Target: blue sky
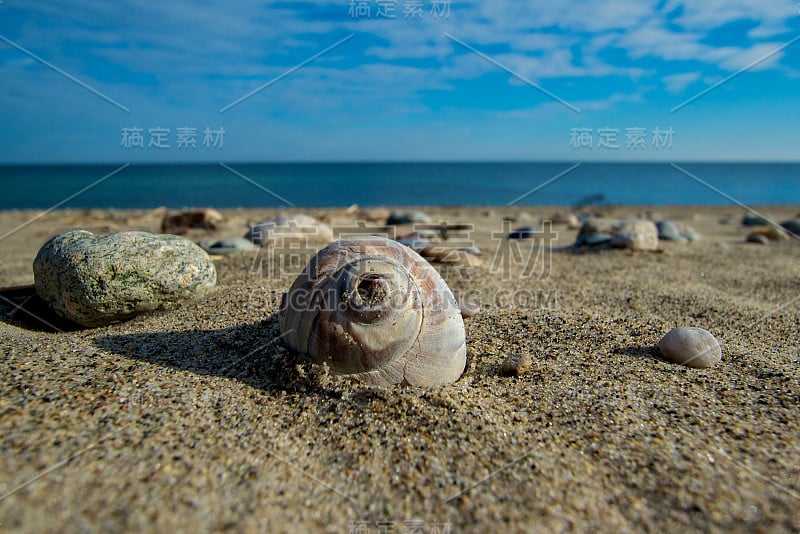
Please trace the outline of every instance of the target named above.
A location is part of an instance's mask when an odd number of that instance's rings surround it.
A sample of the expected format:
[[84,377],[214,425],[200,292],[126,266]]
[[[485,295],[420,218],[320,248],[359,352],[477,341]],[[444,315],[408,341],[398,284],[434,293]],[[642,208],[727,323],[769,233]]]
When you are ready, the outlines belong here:
[[[424,160],[642,160],[651,161],[722,160],[800,160],[795,125],[800,124],[800,41],[800,6],[793,0],[696,0],[691,2],[628,0],[542,2],[399,0],[288,2],[177,2],[77,0],[64,4],[2,0],[0,11],[0,162],[46,162]],[[144,148],[123,146],[123,128],[141,128]],[[204,129],[223,130],[221,147],[205,140]],[[179,127],[184,129],[184,146],[178,147]],[[157,128],[168,129],[158,147],[158,137]],[[653,143],[656,128],[663,134]]]

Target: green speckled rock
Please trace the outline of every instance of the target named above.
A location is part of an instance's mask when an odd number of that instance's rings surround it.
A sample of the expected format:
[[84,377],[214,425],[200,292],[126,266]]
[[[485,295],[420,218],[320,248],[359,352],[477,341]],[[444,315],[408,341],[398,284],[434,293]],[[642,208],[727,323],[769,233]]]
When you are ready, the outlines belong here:
[[40,250],[33,264],[36,291],[56,313],[81,325],[91,327],[101,326],[128,319],[138,314],[154,310],[166,304],[201,296],[216,284],[216,271],[207,253],[191,241],[175,235],[156,235],[144,232],[125,232],[99,237],[87,231],[77,230],[54,236]]

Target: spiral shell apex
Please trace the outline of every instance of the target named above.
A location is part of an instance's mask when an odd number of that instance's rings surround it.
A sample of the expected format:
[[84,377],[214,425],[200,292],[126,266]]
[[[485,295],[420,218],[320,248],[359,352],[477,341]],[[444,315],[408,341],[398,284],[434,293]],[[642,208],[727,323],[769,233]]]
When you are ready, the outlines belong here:
[[417,386],[433,386],[454,382],[462,375],[466,362],[466,335],[458,304],[446,283],[432,266],[408,246],[381,237],[368,236],[341,239],[320,251],[297,278],[281,303],[280,324],[284,341],[293,350],[308,355],[318,363],[325,362],[334,373],[352,376],[367,384],[382,386],[405,383]]

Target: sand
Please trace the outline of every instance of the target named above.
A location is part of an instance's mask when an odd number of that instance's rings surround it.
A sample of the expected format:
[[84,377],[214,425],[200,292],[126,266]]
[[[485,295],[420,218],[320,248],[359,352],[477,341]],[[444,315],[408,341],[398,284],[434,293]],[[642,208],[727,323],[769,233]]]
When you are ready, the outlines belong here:
[[[7,532],[118,531],[386,532],[685,531],[800,531],[800,242],[793,240],[762,245],[744,244],[746,229],[719,220],[742,217],[740,208],[602,208],[604,216],[645,215],[685,222],[698,229],[703,239],[693,243],[663,243],[659,253],[612,251],[575,253],[557,248],[572,242],[576,232],[559,225],[547,263],[519,260],[539,249],[536,241],[523,241],[516,250],[492,237],[509,229],[500,221],[505,215],[517,219],[510,226],[535,225],[558,208],[424,208],[434,218],[475,224],[470,236],[483,251],[481,266],[439,268],[454,291],[482,305],[481,313],[466,320],[468,359],[465,375],[454,385],[429,390],[401,387],[382,389],[355,384],[296,357],[281,344],[276,316],[280,298],[312,251],[303,249],[293,257],[277,257],[264,250],[216,260],[219,287],[205,298],[108,327],[52,331],[0,305],[0,446],[0,529]],[[54,211],[9,234],[36,212],[0,212],[0,286],[31,284],[34,254],[50,235],[76,227],[102,232],[129,229],[158,231],[162,210],[145,211]],[[654,345],[674,326],[698,326],[712,331],[723,346],[723,362],[709,369],[692,369],[662,360]],[[243,235],[248,225],[276,210],[222,210],[227,222],[215,232],[197,231],[193,238]],[[499,366],[511,354],[531,355],[531,372],[518,377],[500,376]],[[343,210],[304,210],[335,223],[356,218]],[[796,215],[799,207],[768,207],[763,212],[780,220]]]

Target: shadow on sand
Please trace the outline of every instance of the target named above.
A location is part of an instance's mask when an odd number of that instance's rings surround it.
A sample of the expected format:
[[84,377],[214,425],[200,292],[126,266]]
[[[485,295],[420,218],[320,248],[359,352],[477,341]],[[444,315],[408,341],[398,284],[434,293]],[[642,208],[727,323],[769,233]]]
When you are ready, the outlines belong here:
[[269,391],[310,391],[329,396],[337,396],[335,392],[326,390],[317,384],[309,363],[287,349],[280,338],[277,314],[273,315],[264,320],[217,330],[193,330],[173,332],[150,332],[101,336],[94,339],[93,344],[100,349],[129,358],[162,366],[203,375],[235,379],[256,388]]
[[33,285],[4,288],[0,289],[0,321],[32,331],[41,332],[69,332],[83,329],[84,327],[57,315],[36,293]]
[[625,347],[620,347],[614,350],[614,354],[624,355],[629,357],[653,359],[669,363],[671,363],[663,357],[659,349],[656,345],[633,345]]

